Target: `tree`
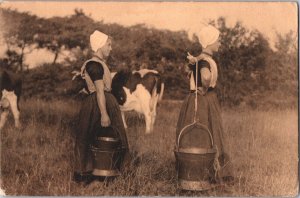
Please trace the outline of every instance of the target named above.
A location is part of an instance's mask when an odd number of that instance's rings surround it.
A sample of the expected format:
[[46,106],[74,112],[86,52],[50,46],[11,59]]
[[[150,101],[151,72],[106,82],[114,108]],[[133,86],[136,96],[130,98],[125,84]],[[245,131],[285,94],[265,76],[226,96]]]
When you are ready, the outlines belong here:
[[70,49],[78,47],[83,50],[88,47],[89,41],[89,35],[91,34],[94,22],[90,17],[85,15],[82,10],[75,9],[75,14],[69,17],[53,17],[49,19],[40,19],[39,23],[41,27],[35,36],[35,40],[40,48],[46,48],[55,54],[52,65],[56,63],[58,57],[62,50],[66,49],[70,50]]
[[4,21],[5,27],[3,30],[3,34],[5,42],[7,46],[7,55],[9,59],[11,54],[14,54],[14,58],[18,54],[18,61],[19,69],[22,73],[24,65],[23,64],[25,55],[31,53],[35,46],[34,38],[36,30],[39,28],[37,16],[30,14],[26,12],[18,12],[14,10],[8,9],[2,9],[1,7],[0,11]]
[[233,28],[227,27],[225,18],[220,17],[216,23],[221,33],[221,46],[216,58],[218,63],[219,75],[219,91],[222,102],[228,101],[232,104],[237,105],[251,97],[259,93],[266,88],[265,85],[266,79],[263,74],[266,67],[266,59],[270,54],[271,50],[267,40],[259,31],[255,30],[250,31],[243,26],[241,22],[237,22]]
[[269,90],[275,91],[279,92],[285,96],[289,95],[297,96],[297,92],[298,80],[297,76],[298,70],[297,71],[298,65],[297,67],[298,58],[297,53],[298,55],[297,46],[297,36],[294,32],[290,31],[290,32],[284,35],[277,33],[277,40],[275,44],[275,50],[272,54],[268,59],[268,66],[266,69],[266,74],[268,81]]

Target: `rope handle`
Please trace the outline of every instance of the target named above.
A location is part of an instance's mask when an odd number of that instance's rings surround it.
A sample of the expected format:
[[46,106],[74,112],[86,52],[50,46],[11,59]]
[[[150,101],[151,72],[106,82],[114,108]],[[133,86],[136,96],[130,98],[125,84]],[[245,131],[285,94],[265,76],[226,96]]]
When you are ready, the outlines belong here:
[[195,102],[194,115],[194,119],[193,123],[190,124],[186,126],[180,131],[176,144],[177,149],[179,149],[181,137],[185,129],[195,124],[198,124],[196,125],[200,126],[207,131],[210,137],[211,143],[212,148],[214,144],[212,136],[210,131],[207,126],[204,125],[198,122],[197,121],[196,117],[197,117],[198,104],[197,106],[198,94],[197,95],[198,90],[197,88],[198,84],[198,60],[195,56],[194,58],[196,63],[196,77],[195,82],[196,86],[195,95]]
[[198,89],[198,62],[197,58],[195,58],[196,64],[196,74],[195,85],[196,83],[195,88],[196,86],[195,95],[195,105],[194,118],[194,122],[196,122],[196,118],[198,106],[197,103],[198,93],[197,95]]
[[204,125],[198,122],[194,122],[190,124],[185,126],[180,132],[177,139],[176,143],[176,147],[178,151],[179,150],[180,142],[182,136],[185,131],[188,127],[192,127],[191,126],[196,124],[197,125],[203,128],[209,135],[211,141],[211,145],[213,148],[214,144],[214,143],[212,135],[210,131],[207,126]]

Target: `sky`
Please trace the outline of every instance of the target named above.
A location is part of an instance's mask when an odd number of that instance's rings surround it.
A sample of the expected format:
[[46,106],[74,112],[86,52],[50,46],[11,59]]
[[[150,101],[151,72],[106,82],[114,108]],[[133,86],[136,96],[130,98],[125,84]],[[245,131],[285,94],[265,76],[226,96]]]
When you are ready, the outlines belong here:
[[275,31],[284,34],[292,30],[295,32],[298,31],[298,27],[297,4],[290,2],[98,2],[69,2],[62,2],[54,1],[50,2],[32,1],[22,2],[18,1],[12,2],[5,1],[0,4],[0,7],[16,9],[20,11],[28,11],[41,17],[64,16],[73,14],[75,8],[81,9],[95,20],[102,20],[107,23],[117,23],[125,26],[129,26],[144,22],[146,25],[160,29],[166,29],[174,31],[181,30],[187,30],[190,34],[196,32],[206,23],[211,19],[216,19],[221,16],[225,17],[229,26],[233,26],[239,20],[244,26],[251,30],[256,29],[262,32],[269,40],[272,46],[275,39]]

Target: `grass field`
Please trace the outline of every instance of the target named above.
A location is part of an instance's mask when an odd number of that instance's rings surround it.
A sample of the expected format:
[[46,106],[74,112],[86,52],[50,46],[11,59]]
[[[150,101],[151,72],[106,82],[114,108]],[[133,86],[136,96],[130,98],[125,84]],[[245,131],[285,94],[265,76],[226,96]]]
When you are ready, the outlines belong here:
[[2,187],[8,195],[31,195],[90,196],[100,195],[125,196],[180,196],[296,196],[298,192],[298,115],[296,110],[280,110],[268,111],[229,109],[223,111],[223,121],[226,132],[227,143],[235,169],[236,182],[232,185],[203,192],[183,192],[176,189],[176,179],[175,160],[173,152],[175,141],[175,128],[179,112],[180,102],[164,101],[158,108],[157,120],[153,134],[149,136],[144,136],[144,121],[131,113],[127,117],[129,127],[128,134],[130,149],[134,157],[140,161],[129,168],[126,173],[111,182],[94,182],[86,187],[72,181],[73,165],[73,153],[78,102],[70,101],[61,101],[49,102],[34,100],[22,102],[21,120],[23,124],[22,130],[17,130],[13,127],[13,120],[9,119],[1,133],[1,169]]

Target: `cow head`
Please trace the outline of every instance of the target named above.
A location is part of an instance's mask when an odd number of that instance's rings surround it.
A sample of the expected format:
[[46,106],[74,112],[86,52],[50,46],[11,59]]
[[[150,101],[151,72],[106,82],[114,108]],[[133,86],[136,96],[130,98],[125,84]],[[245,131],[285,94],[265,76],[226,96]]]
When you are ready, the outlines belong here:
[[126,94],[123,88],[124,87],[120,87],[117,89],[112,89],[112,93],[116,99],[119,105],[124,105],[124,104],[126,101]]
[[121,70],[114,75],[112,79],[112,93],[118,101],[119,105],[123,105],[126,101],[127,96],[123,88],[126,84],[131,75],[132,75],[130,71],[128,70]]

